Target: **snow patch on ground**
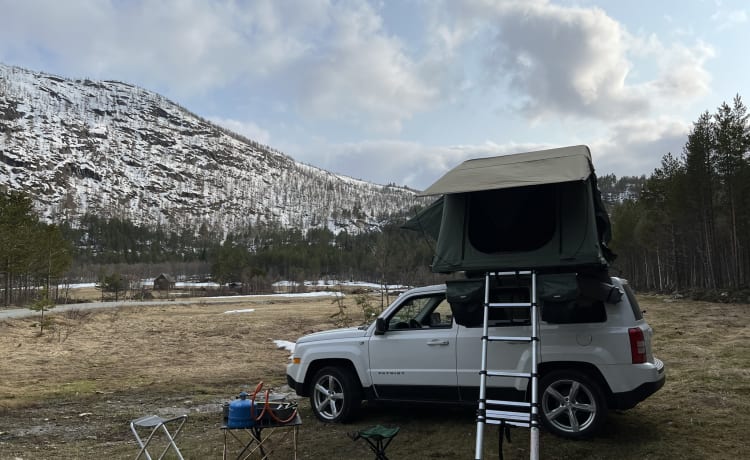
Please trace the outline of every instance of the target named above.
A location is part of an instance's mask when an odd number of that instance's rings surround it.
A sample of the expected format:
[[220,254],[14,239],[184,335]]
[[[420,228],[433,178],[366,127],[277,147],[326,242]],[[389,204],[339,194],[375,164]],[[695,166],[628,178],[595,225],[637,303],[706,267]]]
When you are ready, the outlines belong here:
[[293,353],[295,348],[295,343],[293,342],[288,341],[284,340],[273,340],[274,344],[279,348],[285,349],[287,350],[291,353]]
[[246,313],[250,313],[255,311],[255,309],[241,309],[239,310],[233,310],[225,311],[224,314],[229,314]]
[[246,299],[251,298],[274,297],[327,297],[325,296],[334,297],[344,297],[344,294],[338,292],[328,291],[321,291],[317,292],[299,293],[277,294],[262,294],[248,295],[226,296],[204,297],[208,299]]

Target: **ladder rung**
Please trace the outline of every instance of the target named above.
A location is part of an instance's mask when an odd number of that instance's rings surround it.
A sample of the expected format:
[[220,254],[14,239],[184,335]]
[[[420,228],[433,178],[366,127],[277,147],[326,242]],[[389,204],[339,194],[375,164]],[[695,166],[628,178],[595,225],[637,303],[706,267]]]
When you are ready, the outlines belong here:
[[493,272],[489,272],[489,276],[506,276],[527,275],[531,275],[533,271],[527,270],[523,271],[515,271]]
[[531,342],[533,339],[530,337],[526,337],[504,336],[488,336],[487,339],[491,341],[495,341],[518,342]]
[[530,423],[531,419],[531,414],[526,412],[505,411],[495,410],[486,410],[486,418],[489,419],[523,421]]
[[520,401],[495,400],[486,400],[486,404],[490,405],[509,406],[522,407],[526,407],[530,408],[532,403]]
[[493,308],[520,308],[518,307],[527,308],[531,308],[532,304],[529,302],[500,302],[496,303],[492,302],[487,304],[488,307]]
[[487,371],[487,376],[500,377],[505,377],[526,378],[532,378],[531,373],[506,372],[504,371]]
[[531,422],[521,421],[499,420],[489,419],[484,422],[487,424],[499,425],[502,423],[513,426],[527,428],[531,427]]

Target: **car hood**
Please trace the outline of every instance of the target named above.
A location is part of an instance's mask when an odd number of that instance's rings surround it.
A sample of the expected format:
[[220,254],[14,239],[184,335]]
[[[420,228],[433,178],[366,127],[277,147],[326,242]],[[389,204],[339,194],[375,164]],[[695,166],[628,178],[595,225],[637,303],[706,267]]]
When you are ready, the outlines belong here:
[[335,329],[309,334],[302,337],[297,340],[297,343],[303,343],[329,340],[333,340],[353,338],[364,337],[366,333],[366,329],[361,329],[357,327],[352,327],[346,328]]

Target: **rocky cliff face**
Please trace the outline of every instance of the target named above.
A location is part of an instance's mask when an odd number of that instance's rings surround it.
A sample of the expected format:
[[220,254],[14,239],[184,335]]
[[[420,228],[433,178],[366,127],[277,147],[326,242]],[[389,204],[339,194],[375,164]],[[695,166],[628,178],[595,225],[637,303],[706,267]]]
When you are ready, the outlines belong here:
[[0,187],[26,191],[32,196],[41,214],[49,221],[75,221],[84,213],[127,218],[139,224],[163,225],[172,228],[197,228],[203,224],[220,231],[228,231],[259,222],[277,222],[285,226],[301,228],[322,227],[352,231],[374,226],[394,213],[402,212],[420,201],[410,189],[378,185],[338,175],[301,163],[273,149],[218,127],[159,95],[125,83],[113,81],[73,80],[0,64]]

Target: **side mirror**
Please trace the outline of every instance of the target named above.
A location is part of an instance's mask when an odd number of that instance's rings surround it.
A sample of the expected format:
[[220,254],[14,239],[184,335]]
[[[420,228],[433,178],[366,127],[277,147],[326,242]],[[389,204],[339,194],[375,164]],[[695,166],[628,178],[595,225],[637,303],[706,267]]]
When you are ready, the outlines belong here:
[[387,330],[387,325],[385,319],[381,317],[376,318],[375,335],[383,335]]

